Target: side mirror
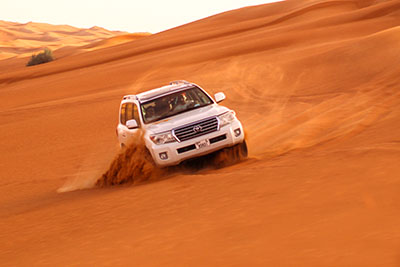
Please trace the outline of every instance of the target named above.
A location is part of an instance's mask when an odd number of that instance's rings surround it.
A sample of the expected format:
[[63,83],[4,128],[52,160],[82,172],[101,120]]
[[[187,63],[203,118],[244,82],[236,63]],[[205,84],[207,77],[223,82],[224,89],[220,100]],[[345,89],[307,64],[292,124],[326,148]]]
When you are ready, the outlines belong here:
[[219,92],[214,95],[214,96],[217,103],[221,102],[221,101],[225,100],[226,97],[224,93],[223,92]]
[[134,119],[130,119],[132,120],[128,120],[126,123],[127,128],[129,129],[133,129],[138,128],[138,125],[136,120]]

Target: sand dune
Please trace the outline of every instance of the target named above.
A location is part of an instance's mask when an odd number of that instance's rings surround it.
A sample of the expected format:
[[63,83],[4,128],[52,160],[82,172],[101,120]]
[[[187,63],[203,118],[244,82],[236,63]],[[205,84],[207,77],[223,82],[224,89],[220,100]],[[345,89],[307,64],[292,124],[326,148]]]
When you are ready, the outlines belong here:
[[[68,47],[59,49],[59,59],[46,64],[25,68],[20,58],[2,60],[0,76],[0,137],[2,141],[0,160],[0,230],[0,258],[3,265],[93,265],[184,266],[399,266],[400,219],[398,215],[400,168],[398,164],[400,157],[400,72],[397,66],[400,61],[400,0],[361,1],[289,0],[230,11],[140,39],[132,35],[123,35],[97,42],[85,43],[86,34],[97,30],[78,32],[67,26],[48,26],[48,40],[71,31],[76,39],[82,38],[80,49],[68,51]],[[223,91],[227,95],[226,106],[235,109],[246,129],[250,158],[238,164],[220,169],[205,169],[192,173],[179,171],[155,177],[143,184],[81,190],[61,194],[56,192],[58,188],[86,188],[105,172],[118,152],[115,130],[119,102],[123,94],[141,92],[177,79],[184,79],[198,83],[212,93]],[[0,39],[12,43],[15,35],[32,34],[37,26],[29,25],[19,32],[3,29],[19,26],[0,21]]]
[[[148,33],[144,33],[128,34],[124,32],[116,31],[110,31],[100,27],[94,27],[87,29],[77,28],[66,25],[54,25],[43,23],[37,23],[31,22],[23,24],[12,22],[0,21],[0,60],[15,57],[26,57],[47,47],[53,50],[65,48],[70,52],[78,53],[75,50],[82,52],[89,50],[85,48],[95,49],[97,46],[104,47],[130,41],[148,35]],[[65,56],[65,51],[59,55]]]

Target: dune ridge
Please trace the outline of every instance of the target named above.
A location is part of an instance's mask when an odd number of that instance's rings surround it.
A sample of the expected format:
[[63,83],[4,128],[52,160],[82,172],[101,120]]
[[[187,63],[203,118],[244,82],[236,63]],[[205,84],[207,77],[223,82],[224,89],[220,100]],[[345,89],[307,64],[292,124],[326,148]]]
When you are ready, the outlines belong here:
[[105,47],[134,40],[149,35],[149,33],[137,33],[131,34],[119,31],[110,31],[96,26],[88,29],[78,28],[66,25],[53,25],[45,23],[38,23],[34,22],[22,23],[0,21],[0,60],[11,58],[17,58],[26,57],[38,52],[47,47],[53,50],[60,50],[65,53],[56,52],[57,56],[61,57],[67,55],[64,50],[69,50],[68,55],[91,50],[102,47]]
[[[364,36],[368,33],[372,34],[380,30],[384,30],[388,27],[397,25],[394,16],[390,21],[390,15],[384,24],[373,24],[373,17],[369,20],[369,16],[376,14],[376,18],[396,12],[399,6],[397,1],[389,1],[343,13],[339,10],[336,17],[331,13],[327,16],[316,16],[311,20],[298,23],[284,23],[286,17],[293,17],[293,13],[298,15],[305,13],[309,10],[318,10],[330,7],[329,0],[328,5],[324,2],[300,7],[289,6],[285,13],[256,19],[252,17],[235,24],[222,25],[222,27],[210,27],[219,15],[206,19],[200,26],[195,22],[191,29],[195,34],[187,35],[180,34],[180,28],[157,34],[150,39],[142,42],[136,42],[134,46],[127,44],[114,53],[95,51],[89,56],[79,61],[78,65],[70,66],[69,62],[78,62],[74,58],[64,61],[62,66],[53,66],[42,71],[38,74],[33,70],[29,73],[17,71],[6,75],[0,75],[0,82],[7,82],[7,76],[14,80],[19,80],[19,73],[25,78],[32,78],[59,72],[68,71],[75,68],[82,68],[105,63],[156,51],[162,52],[174,47],[181,46],[183,51],[190,53],[201,53],[197,48],[202,46],[203,40],[211,39],[215,42],[207,42],[203,50],[214,49],[217,44],[220,48],[212,54],[205,52],[206,55],[200,54],[198,58],[210,60],[242,54],[271,50],[288,46],[295,46],[298,50],[303,42],[306,47],[312,46],[312,42],[327,43],[331,40],[334,41],[337,35],[345,35],[340,40]],[[352,31],[352,26],[347,24],[355,18],[361,20],[362,31]],[[346,6],[351,2],[355,7],[361,1],[333,1],[336,6],[341,4]],[[231,37],[232,47],[224,40],[218,43],[224,37]],[[319,33],[325,29],[332,31],[331,35]],[[255,12],[266,7],[258,6],[253,8]],[[276,24],[278,20],[280,27],[268,27]],[[185,44],[194,48],[185,50]],[[233,18],[238,11],[231,11]],[[309,38],[308,33],[318,38]],[[331,27],[332,22],[336,27]],[[190,25],[181,27],[184,29]],[[247,34],[239,34],[243,31]],[[163,37],[168,34],[168,38]],[[277,38],[267,38],[277,36]]]

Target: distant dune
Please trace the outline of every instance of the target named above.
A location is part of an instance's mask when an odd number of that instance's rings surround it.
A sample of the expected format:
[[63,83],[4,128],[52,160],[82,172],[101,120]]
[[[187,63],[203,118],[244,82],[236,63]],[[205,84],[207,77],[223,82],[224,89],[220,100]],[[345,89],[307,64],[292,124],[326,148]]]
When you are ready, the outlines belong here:
[[[21,56],[28,55],[43,45],[56,49],[57,61],[25,68],[26,58],[9,58],[0,61],[0,265],[9,266],[338,266],[400,266],[400,0],[288,0],[229,11],[146,37],[110,32],[99,28],[86,29],[30,23],[24,25],[0,22],[2,53]],[[238,164],[222,168],[205,168],[194,172],[175,170],[140,184],[91,189],[120,151],[115,133],[122,95],[142,92],[178,79],[195,82],[212,94],[222,91],[227,97],[222,104],[235,110],[245,129],[250,158]],[[66,188],[75,192],[57,193],[59,188]]]
[[[0,21],[0,60],[15,57],[25,57],[40,51],[45,47],[47,47],[53,50],[63,49],[59,55],[64,56],[67,54],[75,53],[125,42],[149,35],[148,33],[141,33],[129,34],[125,32],[115,31],[110,31],[100,27],[93,27],[88,29],[78,28],[66,25],[54,25],[43,23],[39,23],[31,22],[23,24],[4,21]],[[113,38],[108,41],[105,40],[109,38]]]

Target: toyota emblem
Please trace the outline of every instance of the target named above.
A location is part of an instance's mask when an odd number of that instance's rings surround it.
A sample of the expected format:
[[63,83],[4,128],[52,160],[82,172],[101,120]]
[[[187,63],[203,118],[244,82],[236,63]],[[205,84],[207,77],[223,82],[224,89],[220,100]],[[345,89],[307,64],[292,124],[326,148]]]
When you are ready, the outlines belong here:
[[202,131],[202,127],[200,125],[196,125],[198,126],[193,127],[193,132],[198,133]]

